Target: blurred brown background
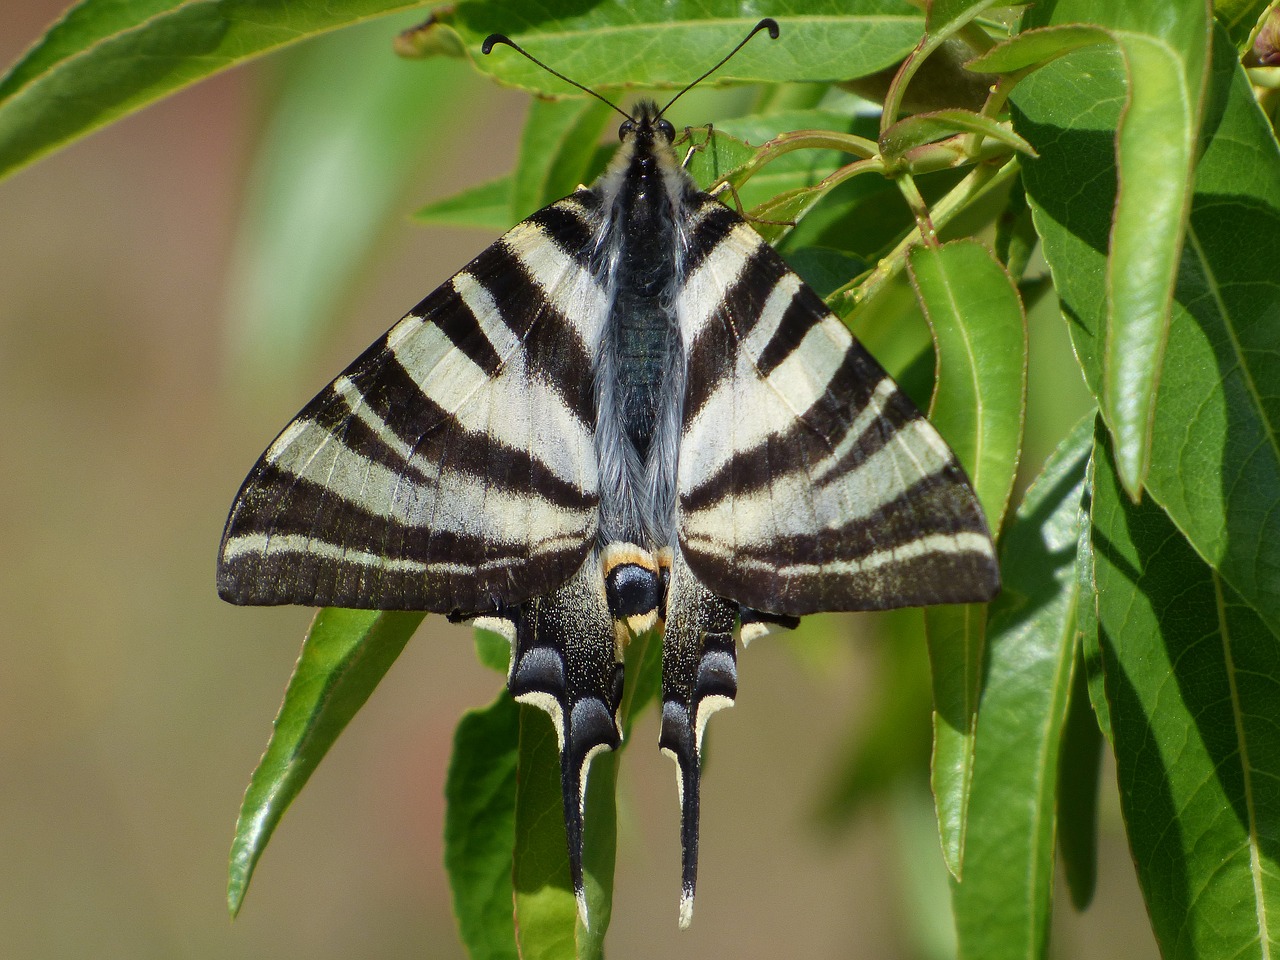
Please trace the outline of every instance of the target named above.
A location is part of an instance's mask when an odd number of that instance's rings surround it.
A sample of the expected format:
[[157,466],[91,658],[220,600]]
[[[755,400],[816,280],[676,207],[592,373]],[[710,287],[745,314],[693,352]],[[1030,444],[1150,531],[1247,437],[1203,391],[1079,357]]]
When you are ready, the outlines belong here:
[[[462,710],[491,701],[502,681],[476,664],[468,631],[431,617],[284,819],[260,866],[240,919],[229,922],[224,901],[226,858],[242,791],[264,745],[311,613],[302,609],[237,609],[218,602],[213,587],[214,556],[227,508],[248,466],[301,404],[374,337],[493,238],[414,226],[395,216],[333,333],[306,359],[298,388],[241,390],[227,343],[227,276],[270,65],[255,64],[194,86],[0,183],[0,678],[0,956],[7,958],[460,958],[441,861],[442,787],[452,730]],[[910,790],[874,806],[845,834],[824,834],[810,818],[830,775],[823,760],[858,734],[863,704],[874,694],[879,651],[869,619],[820,618],[792,644],[763,640],[742,656],[740,705],[713,724],[711,768],[704,789],[702,876],[694,927],[679,934],[677,810],[671,764],[656,752],[656,719],[644,716],[624,767],[620,853],[610,957],[945,958],[944,880],[926,797]],[[1101,884],[1094,908],[1079,918],[1061,901],[1054,935],[1060,957],[1155,957],[1110,788],[1103,801]],[[472,81],[454,107],[467,143],[425,158],[400,211],[511,169],[526,98]],[[0,7],[0,62],[11,63],[61,11],[57,0],[18,0]],[[801,640],[821,646],[820,658],[795,654]]]

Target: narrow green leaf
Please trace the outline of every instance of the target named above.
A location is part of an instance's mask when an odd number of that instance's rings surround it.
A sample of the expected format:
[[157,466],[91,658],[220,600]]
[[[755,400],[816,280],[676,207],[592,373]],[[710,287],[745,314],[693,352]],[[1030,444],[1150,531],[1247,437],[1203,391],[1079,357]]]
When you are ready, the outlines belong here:
[[1140,496],[1152,462],[1152,438],[1158,389],[1170,327],[1174,289],[1189,211],[1209,64],[1212,18],[1208,0],[1171,4],[1115,4],[1092,0],[1063,0],[1028,11],[1026,26],[1085,21],[1108,29],[1120,49],[1127,74],[1125,102],[1117,127],[1116,147],[1118,187],[1110,231],[1105,277],[1105,324],[1103,328],[1099,398],[1104,419],[1115,438],[1123,482],[1131,497]]
[[[737,184],[735,173],[755,159],[757,148],[781,134],[807,130],[826,131],[836,134],[860,133],[864,135],[873,134],[875,128],[866,117],[856,117],[849,112],[826,109],[773,110],[717,120],[712,131],[712,148],[696,150],[687,168],[704,189],[724,178],[738,185],[740,200],[748,208],[781,192],[798,186],[814,184],[852,159],[848,154],[836,149],[801,149],[779,155],[754,172],[746,184]],[[704,137],[695,129],[694,140],[699,143]]]
[[781,24],[780,40],[757,37],[708,82],[838,81],[873,73],[900,61],[918,41],[924,25],[921,10],[905,0],[776,0],[765,11],[747,10],[736,0],[706,0],[696,5],[645,4],[640,6],[617,3],[580,5],[549,11],[515,0],[460,3],[452,14],[442,12],[441,19],[456,30],[482,69],[507,83],[546,94],[565,95],[573,90],[514,53],[500,47],[487,57],[477,55],[481,42],[490,32],[503,32],[562,73],[595,88],[624,85],[648,87],[684,85],[706,69],[738,42],[765,12]]
[[592,168],[600,138],[610,118],[617,116],[608,106],[597,100],[550,101],[535,98],[530,103],[529,114],[523,129],[519,162],[513,179],[511,223],[528,216],[542,207],[571,193],[580,184],[593,178],[599,171]]
[[[67,12],[0,82],[0,177],[41,156],[181,88],[245,60],[326,31],[424,4],[402,0],[354,0],[341,4],[299,4],[285,0],[86,0]],[[395,27],[387,26],[388,51]]]
[[489,231],[504,231],[512,226],[512,200],[513,178],[510,174],[463,190],[450,196],[428,203],[413,214],[414,219],[422,223],[449,226],[473,227]]
[[1025,30],[966,64],[966,69],[979,73],[996,74],[1014,73],[1035,67],[1043,66],[1055,59],[1082,47],[1112,42],[1111,35],[1101,28],[1086,24],[1071,23]]
[[1025,497],[1004,537],[1001,560],[1005,579],[1002,593],[991,605],[987,658],[965,843],[963,879],[952,887],[960,957],[987,960],[1045,958],[1052,891],[1058,756],[1071,688],[1076,643],[1073,618],[1077,587],[1074,560],[1085,471],[1092,440],[1092,424],[1086,420],[1058,447]]
[[1212,957],[1267,958],[1280,946],[1280,838],[1275,825],[1280,822],[1280,639],[1192,549],[1154,501],[1135,506],[1122,491],[1110,445],[1099,435],[1095,460],[1093,531],[1101,642],[1122,807],[1138,877],[1162,955],[1169,959]]
[[240,811],[230,857],[228,903],[233,916],[238,912],[257,862],[281,817],[342,731],[384,676],[424,617],[423,613],[363,611],[327,608],[318,612],[305,640],[266,751],[253,774]]
[[938,355],[938,378],[929,416],[964,464],[994,535],[998,532],[1010,496],[1019,458],[1025,412],[1027,350],[1027,332],[1020,298],[1004,268],[981,242],[971,240],[948,243],[937,249],[918,245],[908,253],[908,270],[934,337]]
[[[1280,396],[1270,385],[1280,381],[1280,354],[1274,341],[1280,296],[1280,150],[1225,36],[1217,41],[1190,221],[1182,256],[1152,440],[1152,467],[1146,487],[1200,554],[1276,630],[1280,630],[1280,511],[1274,510],[1280,483]],[[1101,282],[1107,238],[1106,214],[1115,197],[1115,175],[1109,135],[1123,103],[1122,66],[1102,47],[1079,52],[1031,76],[1015,91],[1016,125],[1042,155],[1023,164],[1023,177],[1073,342],[1090,385],[1099,393],[1105,304]]]
[[[1073,678],[1058,765],[1058,843],[1071,900],[1077,910],[1082,911],[1088,907],[1093,897],[1097,879],[1097,809],[1100,784],[1103,738],[1091,705],[1087,674],[1077,625],[1077,638]],[[1081,533],[1087,536],[1087,516]],[[1084,606],[1077,601],[1076,613]]]
[[520,725],[520,710],[505,689],[490,707],[466,712],[457,726],[445,788],[446,802],[444,861],[450,880],[461,938],[472,960],[516,960],[517,955],[513,918],[514,892],[512,876],[512,853],[515,841],[516,764]]
[[1035,152],[1026,141],[1011,130],[1007,125],[972,111],[957,109],[951,109],[915,114],[895,123],[882,134],[880,142],[885,157],[899,157],[914,148],[960,133],[975,133],[1003,143],[1018,151],[1031,155]]
[[[1129,70],[1129,99],[1117,137],[1119,184],[1108,264],[1109,311],[1107,325],[1102,403],[1103,414],[1116,436],[1121,476],[1131,497],[1139,497],[1150,466],[1150,447],[1159,377],[1168,337],[1174,284],[1190,200],[1210,34],[1204,8],[1197,2],[1171,8],[1201,15],[1175,37],[1122,35],[1121,45]],[[1187,46],[1171,46],[1182,39]]]
[[461,64],[451,61],[411,62],[395,57],[388,47],[394,24],[380,21],[330,35],[289,53],[279,75],[281,83],[255,154],[232,260],[227,313],[230,344],[241,393],[285,382],[300,371],[337,316],[401,203],[428,139],[440,129],[454,97],[471,79]]
[[[1026,331],[1020,300],[1004,269],[983,245],[975,241],[960,241],[937,248],[916,247],[908,254],[908,269],[936,341],[939,373],[930,415],[968,472],[994,535],[999,530],[1019,460],[1025,407]],[[944,855],[952,874],[961,876],[979,697],[981,692],[986,614],[981,604],[928,608],[925,613],[934,689],[934,746],[932,777]]]

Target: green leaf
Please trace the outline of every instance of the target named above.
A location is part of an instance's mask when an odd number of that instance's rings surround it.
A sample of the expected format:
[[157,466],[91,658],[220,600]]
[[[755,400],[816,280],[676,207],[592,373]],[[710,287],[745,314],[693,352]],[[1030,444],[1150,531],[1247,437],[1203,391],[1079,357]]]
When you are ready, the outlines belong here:
[[963,879],[952,887],[961,959],[1042,958],[1046,956],[1054,861],[1054,822],[1059,746],[1067,712],[1076,645],[1073,618],[1077,587],[1074,564],[1085,469],[1092,441],[1091,422],[1085,421],[1058,447],[1023,500],[1002,542],[1003,591],[990,607],[986,682],[983,688],[965,844]]
[[504,690],[490,707],[466,712],[456,730],[445,789],[446,803],[444,859],[450,882],[461,938],[472,960],[516,960],[517,955],[513,916],[512,852],[515,842],[516,764],[521,710]]
[[931,329],[938,353],[938,379],[929,417],[952,446],[972,482],[994,536],[998,534],[1009,499],[1019,458],[1025,414],[1027,353],[1027,331],[1020,298],[1007,273],[985,245],[975,240],[962,240],[935,247],[915,246],[908,255],[908,271]]
[[414,219],[422,223],[449,226],[473,227],[489,231],[503,231],[514,225],[511,218],[513,182],[512,174],[501,177],[463,190],[450,196],[428,203],[413,214]]
[[519,162],[513,178],[511,224],[526,217],[542,207],[573,192],[579,184],[593,178],[600,170],[592,168],[600,138],[609,120],[616,115],[608,106],[594,99],[560,102],[533,98],[522,136]]
[[1028,69],[1043,66],[1055,59],[1082,47],[1111,42],[1111,35],[1101,28],[1085,24],[1061,24],[1056,26],[1028,29],[995,46],[984,54],[966,63],[966,69],[979,73],[996,74],[1014,73]]
[[1100,434],[1096,450],[1093,534],[1102,651],[1122,807],[1138,877],[1162,955],[1170,960],[1206,957],[1266,958],[1280,946],[1280,834],[1280,724],[1276,723],[1280,694],[1280,640],[1222,578],[1198,557],[1155,502],[1134,505],[1122,491],[1110,446]]
[[252,399],[268,385],[277,389],[301,371],[332,325],[393,217],[398,217],[404,194],[421,163],[423,146],[443,125],[454,99],[468,79],[461,64],[451,61],[411,62],[392,56],[388,44],[394,25],[381,21],[320,38],[294,51],[284,61],[280,87],[255,154],[233,257],[227,311],[230,342],[239,388]]
[[[221,70],[280,47],[337,28],[424,4],[402,0],[353,0],[340,4],[300,4],[283,0],[86,0],[67,12],[0,82],[0,176],[6,175],[41,156],[173,92]],[[395,27],[386,27],[388,52]]]
[[266,751],[253,774],[240,811],[230,858],[228,902],[232,916],[238,912],[257,862],[281,817],[352,717],[365,702],[423,619],[423,613],[362,611],[330,608],[319,610],[305,640]]
[[573,89],[503,46],[485,58],[477,52],[486,35],[503,32],[562,73],[594,88],[625,85],[648,87],[684,85],[733,48],[765,12],[779,21],[780,40],[756,37],[708,82],[838,81],[873,73],[900,61],[918,41],[924,24],[921,9],[903,0],[778,0],[763,11],[746,11],[737,0],[706,0],[698,4],[629,4],[618,1],[568,7],[555,12],[515,0],[459,3],[452,15],[441,13],[441,20],[457,31],[480,67],[505,83],[546,94],[566,95]]
[[[1280,354],[1275,345],[1276,318],[1280,310],[1280,150],[1225,37],[1217,41],[1196,186],[1174,302],[1175,316],[1164,361],[1152,441],[1152,467],[1146,487],[1200,554],[1276,630],[1280,630],[1280,511],[1274,510],[1280,483],[1280,396],[1271,385],[1280,382]],[[1120,66],[1100,47],[1074,54],[1026,79],[1015,93],[1018,129],[1041,151],[1041,158],[1024,163],[1024,181],[1077,353],[1092,388],[1099,389],[1101,341],[1105,310],[1101,277],[1107,234],[1106,216],[1116,192],[1109,133],[1122,105]]]
[[[978,241],[958,241],[936,248],[917,246],[908,254],[908,269],[934,336],[940,363],[930,417],[953,448],[972,481],[994,536],[998,534],[1020,455],[1025,406],[1027,344],[1025,323],[1018,295],[1002,265]],[[952,875],[961,876],[984,650],[985,611],[981,604],[927,608],[925,617],[934,687],[934,747],[932,777],[944,855]]]
[[1153,459],[1151,448],[1158,386],[1169,334],[1174,289],[1190,204],[1209,63],[1212,18],[1207,0],[1170,4],[1116,4],[1099,0],[1065,0],[1029,10],[1027,26],[1084,21],[1107,27],[1121,51],[1126,71],[1126,99],[1116,132],[1118,187],[1111,226],[1106,267],[1106,308],[1099,396],[1103,417],[1115,438],[1125,489],[1135,498],[1140,495]]

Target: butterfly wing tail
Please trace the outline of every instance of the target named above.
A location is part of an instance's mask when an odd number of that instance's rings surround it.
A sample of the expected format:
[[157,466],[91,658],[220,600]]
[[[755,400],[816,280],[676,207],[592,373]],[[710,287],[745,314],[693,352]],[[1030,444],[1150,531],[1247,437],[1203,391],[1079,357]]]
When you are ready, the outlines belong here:
[[588,924],[583,865],[583,820],[588,773],[591,762],[602,750],[618,748],[622,738],[616,717],[623,689],[623,669],[605,596],[600,564],[593,554],[564,588],[525,603],[516,617],[515,640],[509,690],[516,700],[547,711],[556,730],[560,754],[563,809],[572,883],[583,923]]
[[679,920],[682,929],[691,922],[696,882],[699,837],[700,751],[708,717],[717,710],[732,705],[737,691],[736,659],[734,641],[737,605],[711,594],[696,581],[679,556],[672,567],[663,648],[662,687],[662,715],[659,747],[676,762],[678,790],[681,804],[682,886]]

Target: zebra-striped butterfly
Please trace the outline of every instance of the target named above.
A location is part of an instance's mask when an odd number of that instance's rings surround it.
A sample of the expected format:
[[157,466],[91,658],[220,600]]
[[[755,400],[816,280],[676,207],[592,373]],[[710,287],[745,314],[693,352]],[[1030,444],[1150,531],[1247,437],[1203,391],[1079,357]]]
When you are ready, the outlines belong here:
[[583,919],[582,816],[588,767],[598,751],[619,746],[624,646],[641,630],[662,630],[661,749],[675,759],[682,811],[682,927],[691,917],[697,863],[700,747],[707,718],[736,697],[736,644],[809,613],[988,600],[1000,586],[993,546],[973,491],[947,444],[839,320],[739,215],[697,187],[674,154],[674,129],[654,102],[641,101],[620,127],[621,146],[599,180],[523,220],[413,309],[307,405],[258,460],[235,499],[221,544],[217,583],[222,598],[238,604],[291,604],[433,611],[498,629],[512,643],[508,686],[515,699],[545,709],[557,730],[571,874]]

